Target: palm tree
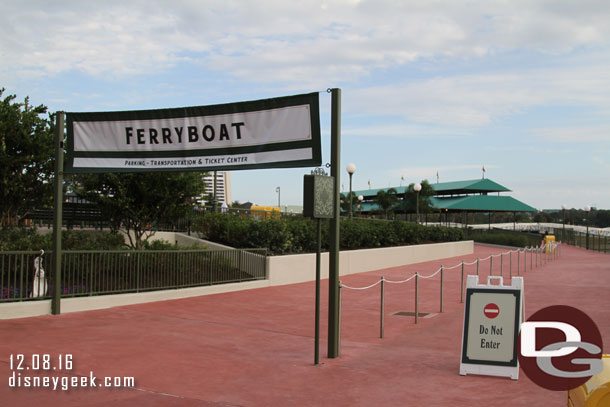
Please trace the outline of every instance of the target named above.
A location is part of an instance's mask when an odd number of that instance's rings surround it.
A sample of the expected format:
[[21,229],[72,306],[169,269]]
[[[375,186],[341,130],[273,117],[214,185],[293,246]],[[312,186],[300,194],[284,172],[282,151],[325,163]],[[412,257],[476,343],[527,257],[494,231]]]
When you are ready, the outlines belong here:
[[378,191],[376,196],[375,201],[384,213],[387,220],[389,211],[393,209],[396,205],[398,203],[398,199],[397,192],[395,188],[390,188],[390,189]]
[[[340,204],[341,210],[345,212],[345,213],[349,213],[350,201],[350,197],[349,193],[342,193],[340,196]],[[356,195],[354,191],[352,191],[351,194],[351,198],[352,212],[354,207],[358,202]]]
[[[430,199],[435,193],[433,188],[427,180],[422,180],[420,184],[421,184],[421,190],[418,195],[414,190],[414,184],[412,183],[408,186],[404,196],[406,202],[405,209],[406,212],[415,213],[418,205],[420,214],[424,214],[432,212],[433,208]],[[417,204],[417,199],[419,199],[419,203]]]

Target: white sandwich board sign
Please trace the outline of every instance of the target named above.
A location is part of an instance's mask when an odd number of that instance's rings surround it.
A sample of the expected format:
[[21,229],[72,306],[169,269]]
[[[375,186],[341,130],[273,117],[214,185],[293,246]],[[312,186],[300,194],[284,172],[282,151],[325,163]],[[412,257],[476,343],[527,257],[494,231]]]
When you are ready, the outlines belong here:
[[460,375],[472,374],[498,376],[505,376],[517,381],[519,372],[517,346],[520,325],[523,319],[523,277],[513,277],[510,286],[503,285],[503,277],[489,276],[486,284],[479,284],[477,275],[468,276],[467,282],[460,370]]

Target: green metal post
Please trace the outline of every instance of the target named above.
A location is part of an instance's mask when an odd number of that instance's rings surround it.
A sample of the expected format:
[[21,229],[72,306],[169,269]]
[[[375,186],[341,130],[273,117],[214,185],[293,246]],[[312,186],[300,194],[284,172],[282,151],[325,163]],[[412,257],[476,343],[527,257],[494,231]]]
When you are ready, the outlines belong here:
[[493,255],[494,254],[490,255],[490,274],[488,275],[493,276]]
[[380,316],[380,338],[384,339],[384,324],[385,302],[385,279],[382,275],[381,282],[381,295]]
[[[464,289],[464,261],[462,261],[461,268],[461,287],[460,285],[461,296],[460,303],[463,303]],[[477,260],[477,268],[478,266],[478,258]]]
[[339,333],[339,264],[340,210],[340,152],[341,116],[341,90],[337,88],[331,89],[331,174],[334,178],[334,199],[333,218],[330,219],[329,232],[330,237],[329,246],[329,284],[328,325],[328,358],[334,358],[338,357],[340,352]]
[[64,121],[64,112],[60,111],[56,115],[55,159],[54,199],[53,236],[53,255],[54,287],[51,311],[53,315],[59,315],[61,311],[61,280],[62,258],[62,249],[61,245],[62,231],[63,190],[63,175]]
[[320,327],[320,290],[321,268],[321,219],[319,218],[316,220],[317,224],[317,240],[316,263],[316,275],[315,298],[315,326],[314,361],[314,365],[319,365],[319,349]]
[[418,323],[419,311],[418,297],[419,291],[419,275],[417,271],[415,274],[415,324],[417,324]]
[[500,270],[501,268],[501,276],[503,276],[503,253],[501,253]]
[[[442,314],[443,310],[443,288],[444,272],[444,268],[441,264],[440,275],[440,311]],[[463,263],[462,262],[462,267],[463,267]],[[463,272],[463,268],[462,269]]]

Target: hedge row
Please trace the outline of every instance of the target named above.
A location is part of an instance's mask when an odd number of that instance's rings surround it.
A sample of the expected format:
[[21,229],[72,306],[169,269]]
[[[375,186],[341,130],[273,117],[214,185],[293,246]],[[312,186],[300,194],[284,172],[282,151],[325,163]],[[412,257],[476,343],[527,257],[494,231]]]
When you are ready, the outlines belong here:
[[[64,230],[62,233],[62,250],[116,250],[127,249],[124,239],[124,235],[118,232],[100,231],[84,231]],[[0,228],[0,251],[37,251],[41,249],[48,251],[52,250],[53,246],[53,240],[52,233],[39,233],[33,228],[26,228],[16,227],[14,228]],[[176,250],[180,248],[176,245],[163,241],[155,241],[151,242],[145,242],[144,247],[145,250]]]
[[468,239],[473,240],[479,243],[485,243],[492,244],[515,247],[526,247],[531,245],[530,240],[526,235],[522,235],[505,233],[474,232],[473,232],[469,232],[467,235]]
[[[297,218],[257,220],[230,215],[210,213],[198,218],[192,226],[192,230],[205,239],[238,248],[266,247],[274,255],[315,252],[317,243],[316,234],[316,223],[309,219],[301,219]],[[377,220],[341,220],[340,225],[340,249],[357,249],[395,246],[434,242],[443,242],[464,240],[463,230],[436,226],[428,227],[397,220],[392,222]],[[322,224],[322,249],[328,251],[329,222],[325,221]]]

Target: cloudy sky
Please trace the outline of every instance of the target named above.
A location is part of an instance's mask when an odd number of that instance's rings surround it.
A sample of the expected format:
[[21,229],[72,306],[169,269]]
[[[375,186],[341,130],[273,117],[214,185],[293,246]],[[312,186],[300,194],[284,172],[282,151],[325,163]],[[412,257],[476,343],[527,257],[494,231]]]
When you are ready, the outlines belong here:
[[[0,89],[54,110],[79,111],[128,110],[217,104],[320,91],[324,162],[330,162],[330,95],[324,90],[334,87],[342,88],[342,166],[355,162],[354,189],[389,187],[426,179],[435,183],[437,171],[441,182],[480,178],[485,165],[486,176],[512,189],[513,196],[537,208],[584,207],[610,208],[610,15],[607,0],[415,1],[285,1],[107,0],[103,2],[33,0],[26,2],[0,0]],[[232,172],[233,199],[264,204],[277,203],[276,186],[281,186],[282,204],[302,204],[302,177],[310,168]],[[348,188],[346,171],[342,183]]]

